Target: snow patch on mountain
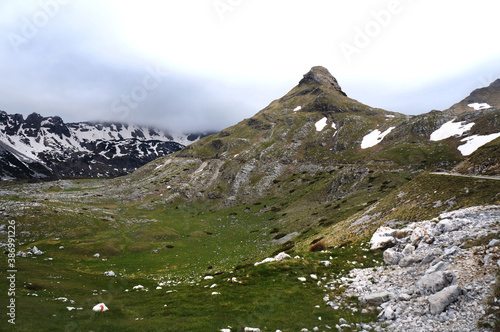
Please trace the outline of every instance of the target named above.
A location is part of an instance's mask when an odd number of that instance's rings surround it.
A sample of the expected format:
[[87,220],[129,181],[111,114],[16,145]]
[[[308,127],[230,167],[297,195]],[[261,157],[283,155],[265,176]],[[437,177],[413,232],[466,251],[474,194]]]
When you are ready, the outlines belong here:
[[315,123],[316,131],[320,132],[321,131],[326,127],[327,123],[327,118],[325,117]]
[[371,132],[365,136],[364,137],[361,144],[361,149],[366,149],[374,146],[380,143],[384,138],[386,136],[396,127],[390,127],[390,128],[383,132],[377,129]]
[[488,109],[492,108],[492,106],[486,103],[472,103],[467,106],[470,107],[474,109],[475,110],[481,110]]
[[462,136],[466,132],[470,130],[476,123],[465,124],[465,122],[454,122],[454,120],[450,121],[445,123],[438,129],[431,134],[430,139],[432,141],[438,141],[455,136]]
[[463,156],[467,156],[471,154],[477,150],[477,149],[499,137],[500,137],[500,133],[493,133],[495,134],[485,135],[475,135],[462,139],[461,141],[466,143],[458,147],[458,149],[461,153]]

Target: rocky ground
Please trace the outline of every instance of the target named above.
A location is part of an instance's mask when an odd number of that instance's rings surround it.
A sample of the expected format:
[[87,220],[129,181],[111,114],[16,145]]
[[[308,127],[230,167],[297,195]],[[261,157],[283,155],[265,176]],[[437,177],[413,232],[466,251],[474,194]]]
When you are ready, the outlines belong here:
[[371,240],[372,249],[389,248],[384,250],[384,260],[387,266],[365,269],[353,269],[350,273],[349,277],[331,281],[327,286],[333,290],[340,285],[347,287],[342,297],[331,299],[326,296],[325,301],[335,308],[342,304],[342,299],[351,296],[358,297],[362,305],[368,306],[368,310],[377,307],[381,310],[378,322],[370,325],[350,324],[347,317],[339,322],[337,329],[365,331],[375,330],[406,331],[489,331],[488,327],[478,326],[491,326],[495,318],[493,314],[488,314],[488,309],[499,310],[500,299],[491,298],[495,284],[496,275],[500,266],[500,206],[487,206],[461,209],[456,211],[444,213],[432,220],[413,223],[403,229],[395,230],[388,227],[380,227]]

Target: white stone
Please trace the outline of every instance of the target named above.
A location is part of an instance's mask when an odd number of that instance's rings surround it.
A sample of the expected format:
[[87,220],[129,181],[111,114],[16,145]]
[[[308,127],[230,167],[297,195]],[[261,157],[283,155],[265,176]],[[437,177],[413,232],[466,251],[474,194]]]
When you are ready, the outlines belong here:
[[421,293],[426,294],[431,293],[435,293],[441,290],[449,285],[453,279],[453,275],[450,271],[443,272],[445,271],[440,271],[425,275],[416,283],[416,287],[419,289]]
[[390,249],[385,250],[383,254],[384,262],[388,265],[397,265],[403,256],[394,249],[392,248],[388,248]]
[[493,239],[489,242],[488,246],[491,247],[496,246],[500,244],[500,240],[498,239]]
[[277,261],[282,261],[288,259],[289,259],[292,257],[284,252],[282,252],[280,253],[273,258]]
[[32,250],[32,253],[35,255],[40,255],[44,254],[44,252],[40,250],[35,246],[34,246]]
[[95,312],[103,312],[109,310],[107,306],[103,303],[98,303],[100,304],[95,305],[92,310]]
[[375,305],[379,305],[391,299],[395,295],[392,293],[384,290],[377,292],[368,294],[359,298],[360,303],[366,303]]
[[435,315],[439,314],[444,311],[445,308],[451,303],[455,302],[461,294],[461,289],[456,285],[445,288],[439,292],[428,297],[428,301],[430,305],[430,312]]
[[385,248],[390,245],[395,243],[395,239],[394,236],[396,235],[397,231],[388,227],[379,227],[373,235],[370,241],[371,249],[372,250],[380,249]]

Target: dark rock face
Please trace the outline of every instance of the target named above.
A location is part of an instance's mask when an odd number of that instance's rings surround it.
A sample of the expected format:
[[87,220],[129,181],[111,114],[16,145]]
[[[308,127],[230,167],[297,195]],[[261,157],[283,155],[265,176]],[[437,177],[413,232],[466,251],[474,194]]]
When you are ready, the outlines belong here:
[[484,105],[484,109],[500,109],[500,79],[497,79],[488,86],[481,88],[472,91],[470,95],[460,102],[450,107],[447,111],[454,114],[459,114],[467,112],[471,112],[475,110],[472,105],[476,103],[480,105]]
[[340,92],[345,95],[337,81],[333,75],[325,68],[321,66],[317,66],[312,68],[309,72],[305,74],[303,78],[299,83],[299,87],[303,85],[320,84],[334,89]]

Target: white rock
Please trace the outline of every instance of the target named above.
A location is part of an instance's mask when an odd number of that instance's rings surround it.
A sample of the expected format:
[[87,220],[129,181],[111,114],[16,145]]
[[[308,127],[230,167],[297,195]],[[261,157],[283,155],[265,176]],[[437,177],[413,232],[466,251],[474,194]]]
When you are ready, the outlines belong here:
[[375,305],[379,305],[391,299],[395,295],[392,293],[384,290],[382,291],[368,294],[359,298],[360,303],[366,303]]
[[133,287],[133,290],[144,290],[144,286],[141,285],[137,285]]
[[444,251],[444,255],[447,256],[454,254],[456,252],[458,248],[455,246],[453,246],[453,247],[445,249]]
[[107,306],[103,303],[98,303],[100,304],[95,305],[92,310],[95,312],[103,312],[109,310]]
[[258,328],[245,327],[244,330],[244,332],[260,332],[262,331]]
[[387,320],[392,320],[395,318],[396,318],[395,312],[389,304],[379,315],[379,317],[384,319]]
[[16,256],[24,258],[25,258],[29,255],[27,253],[20,251],[19,250],[16,254]]
[[298,277],[298,280],[304,282],[306,281],[306,278],[304,277]]
[[436,272],[445,270],[448,266],[449,265],[443,262],[439,262],[434,265],[430,267],[426,270],[425,274],[430,274]]
[[98,258],[101,256],[99,255],[101,254],[97,253],[93,255],[94,258]]
[[403,255],[399,253],[394,249],[392,248],[388,248],[390,249],[385,250],[383,254],[384,262],[388,265],[397,265],[399,262],[403,257]]
[[414,253],[415,249],[415,248],[412,244],[408,243],[405,247],[403,251],[403,255],[410,255]]
[[110,277],[114,277],[117,275],[113,272],[115,271],[108,271],[104,272],[104,275]]
[[488,246],[491,247],[496,246],[500,244],[500,240],[498,239],[493,239],[489,242]]
[[274,257],[266,258],[262,261],[261,262],[257,262],[253,265],[257,266],[261,264],[272,262],[281,261],[291,258],[292,257],[284,252],[282,252],[280,253]]
[[432,235],[427,229],[419,227],[416,227],[410,237],[410,239],[413,245],[417,245],[421,242],[427,243],[431,243],[434,241],[434,237]]
[[390,245],[395,243],[395,239],[394,236],[396,235],[397,231],[388,227],[379,227],[373,235],[370,241],[371,249],[372,250],[380,249],[385,248]]
[[435,315],[439,314],[444,311],[444,310],[450,303],[455,302],[462,293],[461,289],[458,286],[455,285],[445,288],[439,292],[428,297],[428,301],[430,305],[430,312]]
[[35,255],[40,255],[44,254],[44,252],[40,250],[35,246],[34,246],[32,250],[32,253]]
[[441,290],[449,285],[453,279],[453,274],[448,271],[440,271],[424,275],[416,284],[416,287],[419,289],[421,293],[426,294],[431,293],[435,293]]
[[288,259],[289,259],[292,257],[284,252],[282,252],[280,253],[274,257],[275,261],[282,261]]

